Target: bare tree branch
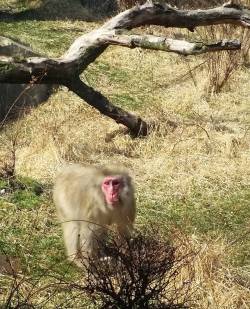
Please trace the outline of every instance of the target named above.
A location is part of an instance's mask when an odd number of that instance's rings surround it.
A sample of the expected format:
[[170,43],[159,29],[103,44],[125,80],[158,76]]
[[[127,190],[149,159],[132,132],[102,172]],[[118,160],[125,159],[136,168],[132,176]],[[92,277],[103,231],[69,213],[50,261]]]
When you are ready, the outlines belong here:
[[111,118],[117,122],[126,126],[130,129],[130,133],[134,136],[146,136],[148,132],[148,127],[147,123],[142,120],[141,118],[129,113],[118,107],[109,102],[107,98],[105,97],[99,92],[88,86],[84,83],[78,78],[67,84],[67,87],[76,94],[83,99],[90,105],[96,109],[102,114]]
[[83,70],[99,56],[105,49],[108,45],[102,41],[102,37],[108,36],[114,34],[114,30],[119,29],[131,29],[147,25],[158,25],[168,27],[186,28],[192,31],[198,26],[205,26],[217,24],[233,24],[245,27],[250,27],[250,10],[239,5],[228,3],[216,8],[204,10],[178,10],[166,4],[148,2],[143,5],[134,7],[123,12],[114,17],[98,29],[77,38],[64,55],[65,59],[78,61],[79,68]]
[[143,5],[134,7],[121,13],[109,21],[103,26],[107,29],[130,29],[147,25],[158,25],[168,27],[186,28],[194,32],[195,27],[219,24],[233,24],[244,27],[250,27],[250,9],[236,4],[230,1],[219,7],[203,10],[179,10],[167,4],[159,3],[153,3],[152,1],[148,1]]
[[[176,40],[149,35],[124,35],[120,33],[122,29],[130,29],[145,25],[160,25],[166,27],[174,27],[187,28],[192,31],[198,26],[202,26],[218,24],[233,24],[245,27],[250,27],[250,10],[241,6],[230,3],[228,3],[216,8],[205,10],[179,10],[165,4],[148,2],[143,5],[134,7],[119,14],[110,20],[101,27],[77,38],[69,48],[64,55],[59,58],[50,58],[42,57],[32,52],[29,48],[4,37],[0,37],[0,83],[48,83],[65,85],[85,100],[86,102],[114,120],[127,126],[134,135],[147,135],[147,124],[139,118],[122,110],[121,108],[117,108],[98,92],[97,92],[80,81],[79,76],[87,67],[91,63],[110,45],[119,45],[133,48],[138,47],[173,52],[186,55],[197,54],[208,52],[221,50],[240,49],[240,42],[236,41],[229,41],[225,40],[214,44],[207,44],[200,42],[189,42],[182,40]],[[13,53],[9,52],[14,49]]]
[[161,37],[150,35],[121,35],[117,36],[107,37],[106,40],[109,44],[114,45],[119,45],[131,48],[139,47],[145,49],[159,50],[169,52],[173,52],[184,55],[192,55],[218,51],[221,50],[237,50],[241,48],[241,43],[237,40],[225,40],[212,44],[206,44],[202,42],[188,42],[184,40],[178,40],[169,38]]
[[[53,83],[67,85],[69,80],[74,80],[81,72],[79,70],[78,61],[70,60],[65,57],[52,59],[41,57],[36,57],[22,58],[14,53],[14,57],[6,56],[0,56],[0,82],[17,83],[29,83],[30,81],[37,82],[39,77],[41,83]],[[139,36],[141,35],[104,35],[98,39],[104,46],[109,44],[125,46],[130,48],[141,47],[141,48],[158,50],[186,55],[199,54],[207,52],[212,52],[220,50],[233,50],[240,49],[241,45],[237,40],[226,40],[213,44],[207,44],[200,42],[188,42],[184,40],[177,40],[149,35]],[[30,53],[29,49],[25,50],[25,47],[8,39],[10,46],[14,46],[16,51],[22,50],[26,54]],[[0,36],[0,42],[4,40],[4,38]],[[5,50],[8,50],[5,45]]]

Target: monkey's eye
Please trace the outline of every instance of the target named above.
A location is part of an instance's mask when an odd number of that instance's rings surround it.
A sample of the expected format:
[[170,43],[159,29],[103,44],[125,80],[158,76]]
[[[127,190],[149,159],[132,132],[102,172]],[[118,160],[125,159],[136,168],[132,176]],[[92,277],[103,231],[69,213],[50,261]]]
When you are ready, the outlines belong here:
[[121,185],[122,183],[121,179],[120,178],[110,177],[111,178],[104,179],[103,185],[106,186],[112,186],[117,187]]
[[109,185],[111,181],[109,180],[108,180],[104,182],[104,185],[108,186]]

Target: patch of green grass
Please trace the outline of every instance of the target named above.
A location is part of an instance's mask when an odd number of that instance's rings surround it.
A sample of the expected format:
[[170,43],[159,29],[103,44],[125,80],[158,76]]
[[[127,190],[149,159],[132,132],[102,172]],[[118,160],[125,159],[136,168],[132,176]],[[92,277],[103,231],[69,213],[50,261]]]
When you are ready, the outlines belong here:
[[64,253],[63,239],[61,233],[61,229],[57,221],[55,214],[55,210],[51,200],[47,194],[42,194],[43,189],[40,183],[28,177],[18,177],[9,181],[5,180],[1,180],[1,184],[7,188],[6,193],[0,197],[0,231],[1,235],[0,244],[0,254],[3,254],[20,258],[24,267],[24,271],[30,273],[31,271],[33,276],[44,272],[44,269],[51,269],[58,273],[66,273],[70,276],[75,272],[75,268],[69,265],[66,260]]
[[120,82],[127,83],[130,77],[127,71],[128,70],[122,69],[122,68],[110,65],[110,63],[104,60],[96,60],[94,63],[89,66],[85,73],[85,76],[87,79],[91,84],[95,84],[97,85],[100,81],[100,77],[103,76],[109,80],[109,82],[114,83],[118,83]]
[[[23,277],[21,285],[34,293],[33,298],[34,303],[40,302],[42,298],[49,303],[49,308],[54,307],[54,304],[67,302],[72,303],[75,299],[67,289],[58,291],[56,283],[58,277],[60,281],[72,283],[76,282],[78,277],[81,276],[75,267],[69,264],[66,260],[61,232],[55,216],[54,209],[50,199],[43,195],[40,196],[39,210],[37,211],[19,207],[20,203],[19,199],[16,203],[8,203],[5,198],[0,199],[0,255],[5,255],[10,258],[16,258],[21,268]],[[11,274],[6,281],[4,276],[0,276],[0,285],[8,295],[13,287]],[[49,291],[53,292],[53,297],[47,296]],[[78,301],[85,302],[84,295]],[[0,304],[3,300],[4,294],[0,296]],[[58,308],[66,308],[68,305],[62,306],[58,305]],[[31,202],[29,197],[26,202]],[[14,303],[14,295],[12,300]]]
[[18,208],[23,209],[33,209],[39,206],[40,201],[40,197],[35,194],[34,192],[30,192],[25,190],[18,190],[14,192],[9,201],[16,204]]
[[[79,32],[75,32],[74,29],[64,29],[62,22],[48,21],[21,21],[13,23],[1,22],[0,25],[0,35],[10,37],[14,40],[16,40],[31,47],[34,51],[40,54],[54,57],[59,56],[64,53],[73,41],[74,37],[79,36]],[[62,26],[62,29],[59,27]]]
[[92,67],[93,71],[100,72],[104,71],[108,71],[107,74],[112,68],[112,67],[109,62],[97,60],[95,63],[95,65],[93,69]]
[[111,82],[123,83],[128,82],[130,77],[129,74],[125,68],[124,69],[117,67],[113,67],[113,68],[109,73],[109,77]]
[[43,191],[43,186],[38,182],[28,177],[23,177],[17,176],[19,177],[0,178],[0,189],[6,189],[6,193],[8,193],[7,198],[12,199],[16,196],[18,200],[18,195],[22,194],[25,190],[26,193],[30,193],[39,196]]
[[169,200],[152,202],[145,205],[142,210],[143,221],[157,220],[158,224],[165,227],[166,231],[174,226],[189,234],[195,234],[202,238],[209,238],[214,239],[218,237],[224,237],[230,243],[234,244],[234,249],[235,253],[232,257],[234,264],[243,265],[250,263],[250,254],[249,250],[250,242],[250,232],[249,228],[250,218],[250,189],[247,187],[241,190],[230,193],[224,196],[212,196],[208,198],[200,192],[194,192],[190,198],[186,199],[178,199],[174,198]]
[[115,94],[111,96],[111,99],[114,104],[121,107],[126,108],[124,107],[129,108],[135,110],[139,108],[143,105],[143,101],[139,100],[134,96],[131,95],[127,93],[123,93],[125,94]]
[[[130,87],[130,83],[133,83],[134,76],[133,72],[129,72],[125,67],[124,69],[117,66],[111,66],[109,62],[102,60],[98,60],[91,64],[85,72],[85,77],[88,83],[93,87],[99,88],[101,92],[109,98],[112,103],[123,108],[128,108],[134,110],[136,110],[147,104],[149,99],[147,95],[138,87],[132,91]],[[103,77],[105,77],[106,85],[103,81]],[[124,86],[121,89],[121,83]]]
[[36,194],[36,195],[40,195],[41,194],[43,190],[43,186],[40,183],[33,179],[29,177],[23,177],[25,176],[19,177],[21,176],[17,177],[17,183],[21,184],[23,188],[27,190]]
[[89,15],[82,5],[80,1],[76,0],[52,0],[48,1],[40,0],[0,0],[0,8],[4,11],[6,11],[12,14],[18,14],[18,17],[29,19],[31,16],[35,19],[40,18],[46,19],[50,19],[70,17],[79,19],[89,17]]
[[22,12],[23,11],[29,8],[27,2],[29,1],[21,0],[0,0],[0,6],[3,11],[8,11],[12,13]]
[[9,185],[7,180],[3,179],[0,178],[0,189],[4,189],[8,187],[8,185]]
[[238,230],[244,226],[247,227],[247,224],[250,217],[250,209],[249,205],[250,195],[250,190],[247,188],[243,188],[242,190],[236,191],[223,196],[210,196],[209,198],[201,193],[194,192],[192,196],[187,199],[181,199],[175,198],[167,199],[164,201],[155,201],[146,206],[149,212],[155,213],[155,217],[160,213],[160,219],[174,224],[190,233],[196,232],[202,234],[216,234],[220,233],[229,235],[231,233],[234,235]]
[[[5,227],[1,227],[0,229],[1,233],[0,246],[0,254],[5,254],[11,256],[17,256],[17,253],[20,252],[21,247],[20,244],[12,241],[8,241],[9,239],[13,239],[12,237],[17,240],[18,239],[22,237],[23,229],[22,231],[21,227],[15,227],[7,226]],[[0,205],[1,207],[1,202]],[[3,219],[2,217],[1,220]]]
[[209,233],[214,234],[220,232],[225,234],[237,232],[241,226],[246,224],[250,214],[249,203],[249,191],[245,192],[241,192],[221,198],[213,197],[209,201],[200,199],[198,199],[196,195],[192,200],[185,201],[181,203],[177,201],[169,205],[169,216],[175,219],[177,224],[181,226],[185,225],[186,229],[191,232],[197,231],[196,232],[205,234]]

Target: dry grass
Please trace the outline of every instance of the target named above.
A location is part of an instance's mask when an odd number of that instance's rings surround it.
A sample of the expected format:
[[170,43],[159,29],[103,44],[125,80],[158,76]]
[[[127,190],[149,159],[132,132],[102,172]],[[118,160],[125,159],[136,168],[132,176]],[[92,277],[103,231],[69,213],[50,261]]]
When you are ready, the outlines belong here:
[[[201,211],[210,200],[216,205],[214,198],[226,199],[233,192],[237,193],[248,186],[250,178],[249,165],[250,161],[249,116],[249,72],[241,70],[233,76],[235,85],[230,92],[224,92],[206,100],[203,94],[204,84],[206,79],[202,72],[196,74],[196,87],[191,79],[174,84],[170,82],[187,69],[185,62],[176,56],[134,51],[126,52],[121,48],[111,48],[85,75],[94,79],[89,82],[105,93],[108,97],[113,98],[122,93],[130,94],[139,100],[142,91],[144,104],[136,107],[136,112],[148,120],[157,120],[158,126],[148,138],[132,140],[129,136],[118,134],[109,142],[105,142],[105,138],[108,133],[116,130],[118,126],[82,103],[79,99],[64,89],[53,95],[48,102],[34,110],[30,114],[1,133],[1,140],[7,141],[6,148],[0,147],[6,158],[9,152],[9,143],[18,132],[16,156],[16,172],[46,182],[52,182],[56,172],[64,161],[80,162],[84,164],[107,164],[114,162],[126,166],[134,177],[137,191],[138,209],[137,226],[146,225],[148,219],[164,224],[158,217],[166,216],[175,204],[171,204],[171,200],[183,201],[192,200],[194,195],[198,194],[197,208]],[[199,308],[249,308],[249,274],[245,269],[248,287],[242,284],[241,268],[234,269],[228,262],[230,247],[224,234],[217,233],[216,239],[210,237],[201,241],[194,231],[194,247],[198,246],[201,250],[195,264],[196,273],[194,286],[200,290]],[[110,64],[111,68],[122,68],[118,77],[97,69],[100,63]],[[194,66],[196,59],[191,59],[189,64]],[[124,89],[124,78],[127,84]]]
[[202,27],[198,31],[199,36],[201,41],[210,42],[216,42],[220,41],[224,39],[232,39],[238,38],[242,44],[241,52],[229,51],[214,53],[205,56],[206,62],[204,68],[208,75],[208,83],[206,86],[206,92],[209,94],[219,93],[224,86],[230,87],[234,87],[234,83],[229,84],[227,83],[231,76],[236,73],[239,68],[243,65],[248,63],[249,59],[250,51],[249,53],[250,45],[250,33],[249,29],[240,28],[230,25],[222,25],[218,26]]
[[[149,51],[127,50],[117,47],[111,47],[91,66],[83,77],[90,85],[100,90],[115,103],[140,115],[148,121],[156,121],[158,125],[148,138],[132,139],[128,135],[118,134],[109,142],[104,142],[107,134],[116,130],[118,125],[98,113],[86,105],[77,97],[63,88],[52,96],[48,101],[15,123],[7,126],[0,133],[0,165],[13,161],[13,140],[15,140],[15,165],[17,174],[28,176],[44,183],[51,183],[57,171],[63,162],[80,162],[84,164],[103,164],[118,163],[127,167],[133,176],[136,185],[138,208],[137,227],[145,226],[150,221],[157,222],[164,229],[177,225],[187,236],[185,252],[188,246],[199,253],[194,263],[195,275],[193,287],[198,293],[197,308],[223,308],[228,309],[249,308],[250,302],[249,284],[250,280],[249,267],[236,262],[232,264],[232,256],[241,255],[239,243],[247,243],[249,235],[241,239],[237,239],[247,231],[236,230],[240,225],[241,216],[245,218],[250,212],[240,213],[246,198],[245,191],[249,193],[250,171],[250,141],[249,134],[250,116],[249,112],[250,88],[249,70],[241,67],[231,76],[230,87],[226,87],[219,93],[207,99],[204,90],[209,81],[207,71],[199,70],[190,75],[189,69],[204,61],[203,56],[186,58]],[[47,228],[47,221],[55,221],[55,215],[53,206],[50,199],[31,216],[31,211],[17,211],[15,205],[6,203],[1,213],[4,219],[8,210],[10,214],[1,229],[10,229],[21,219],[28,234],[24,236],[23,245],[28,245],[30,235],[34,230],[37,237],[50,234],[58,241],[60,232],[57,225]],[[232,231],[223,226],[223,211],[231,207],[233,211],[228,223],[235,221]],[[217,213],[217,218],[202,222],[204,214],[210,216]],[[19,236],[9,234],[8,239],[9,243],[15,243]],[[71,28],[71,23],[63,23],[64,28]],[[60,46],[50,54],[59,54]],[[81,27],[81,23],[74,22],[74,27]],[[40,221],[35,228],[33,220]],[[241,193],[245,196],[245,200],[240,200]],[[52,251],[50,247],[49,254],[58,254]],[[57,22],[58,28],[63,25]]]
[[122,59],[117,56],[123,51],[119,47],[108,51],[100,61],[111,63],[111,59],[115,59],[112,64],[114,68],[119,66],[129,73],[128,84],[125,89],[119,80],[108,80],[108,76],[103,76],[103,72],[97,72],[96,85],[103,93],[112,98],[123,92],[127,94],[129,88],[129,93],[134,99],[143,90],[144,105],[137,108],[136,112],[146,119],[157,121],[159,127],[146,139],[132,140],[128,136],[118,135],[109,143],[104,142],[106,134],[118,128],[118,126],[81,102],[77,97],[63,89],[51,97],[47,103],[35,110],[18,123],[7,129],[6,134],[10,140],[12,135],[8,132],[18,131],[20,137],[18,154],[18,172],[26,173],[35,178],[53,178],[54,172],[63,160],[87,163],[105,164],[112,160],[120,162],[131,168],[143,189],[148,186],[140,179],[165,179],[161,185],[164,189],[169,188],[171,194],[178,189],[188,192],[188,188],[193,185],[193,181],[206,184],[206,177],[217,180],[227,187],[246,184],[249,176],[247,169],[249,162],[249,118],[248,114],[249,92],[248,72],[243,70],[235,77],[236,87],[229,92],[221,93],[207,101],[203,96],[202,88],[206,81],[202,73],[197,77],[198,86],[194,86],[191,80],[181,83],[171,84],[170,80],[175,78],[174,71],[178,75],[185,71],[186,65],[175,56],[171,57],[161,54],[157,57],[153,53],[132,51],[124,54]]
[[194,261],[194,269],[195,275],[192,282],[192,287],[195,291],[195,294],[197,298],[197,302],[195,308],[209,308],[214,309],[221,308],[226,309],[249,308],[250,303],[249,298],[250,294],[249,289],[249,284],[244,285],[243,282],[244,274],[237,275],[234,268],[226,266],[226,261],[230,253],[230,247],[222,240],[217,239],[210,242],[198,243],[194,236],[194,238],[188,241],[189,247],[184,248],[183,253],[191,248],[198,250],[199,253]]

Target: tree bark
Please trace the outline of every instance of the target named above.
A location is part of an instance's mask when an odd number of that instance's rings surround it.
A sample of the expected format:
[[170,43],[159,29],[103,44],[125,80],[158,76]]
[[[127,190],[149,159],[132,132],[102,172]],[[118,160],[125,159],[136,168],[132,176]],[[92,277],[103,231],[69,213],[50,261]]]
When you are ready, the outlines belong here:
[[110,45],[120,45],[125,47],[134,48],[139,47],[145,49],[159,50],[167,52],[173,52],[182,55],[192,55],[225,50],[237,50],[241,48],[241,43],[237,40],[225,40],[212,44],[206,44],[202,42],[188,42],[184,40],[179,40],[162,37],[158,37],[153,35],[116,35],[118,36],[107,37],[106,40]]
[[67,88],[72,91],[84,100],[90,105],[96,109],[102,114],[109,117],[117,122],[117,123],[125,125],[129,130],[131,135],[134,137],[142,136],[146,136],[148,133],[148,127],[147,123],[140,118],[132,114],[125,111],[109,102],[108,99],[99,92],[88,86],[84,83],[78,78],[66,84]]
[[104,27],[108,29],[131,29],[147,25],[157,25],[167,27],[187,28],[192,31],[199,26],[204,26],[222,24],[232,24],[245,27],[250,27],[250,9],[238,4],[234,4],[232,0],[221,6],[209,9],[201,10],[180,10],[164,3],[153,3],[153,1],[147,1],[144,5],[138,6],[121,13],[106,23]]

